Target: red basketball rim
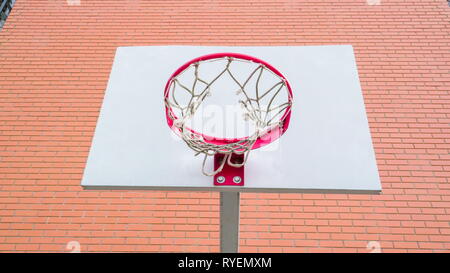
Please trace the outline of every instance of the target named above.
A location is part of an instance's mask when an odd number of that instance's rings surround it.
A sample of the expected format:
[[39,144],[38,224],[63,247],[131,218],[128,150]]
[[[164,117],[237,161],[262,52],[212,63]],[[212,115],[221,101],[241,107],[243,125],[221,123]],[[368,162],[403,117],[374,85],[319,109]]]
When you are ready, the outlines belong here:
[[[236,53],[214,53],[195,58],[178,68],[170,77],[166,84],[163,97],[168,98],[173,79],[185,70],[190,67],[190,65],[198,62],[203,61],[228,57],[245,60],[264,65],[268,69],[284,80],[290,96],[289,101],[292,101],[293,93],[291,87],[288,81],[281,72],[268,63],[252,56]],[[280,126],[270,129],[257,138],[257,139],[251,149],[256,149],[266,145],[276,140],[288,129],[291,113],[291,106],[288,106],[280,120],[283,121],[281,128]],[[247,139],[249,137],[235,138],[221,138],[209,136],[198,132],[190,128],[185,128],[193,133],[202,136],[205,142],[215,145],[225,145]],[[166,105],[165,108],[167,122],[170,128],[176,132],[180,130],[173,125],[173,121],[170,117],[170,115],[177,118],[170,107]]]

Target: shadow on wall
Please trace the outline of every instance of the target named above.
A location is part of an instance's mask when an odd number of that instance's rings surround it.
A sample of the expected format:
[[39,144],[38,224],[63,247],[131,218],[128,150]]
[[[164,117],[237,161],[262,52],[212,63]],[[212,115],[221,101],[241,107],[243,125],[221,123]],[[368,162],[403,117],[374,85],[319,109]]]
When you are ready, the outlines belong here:
[[2,28],[5,23],[8,16],[9,15],[16,0],[1,0],[0,9],[0,29]]

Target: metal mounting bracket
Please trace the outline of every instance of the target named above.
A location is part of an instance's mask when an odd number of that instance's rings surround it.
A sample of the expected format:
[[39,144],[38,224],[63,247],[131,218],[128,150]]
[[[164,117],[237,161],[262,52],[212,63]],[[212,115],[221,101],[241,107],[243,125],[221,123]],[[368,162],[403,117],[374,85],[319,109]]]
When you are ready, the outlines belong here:
[[[235,167],[231,166],[225,162],[222,170],[214,176],[214,186],[244,186],[244,166],[240,167]],[[219,168],[223,161],[228,159],[224,159],[227,155],[218,153],[214,155],[214,167],[215,169]],[[244,160],[244,154],[231,154],[231,163],[241,164]]]

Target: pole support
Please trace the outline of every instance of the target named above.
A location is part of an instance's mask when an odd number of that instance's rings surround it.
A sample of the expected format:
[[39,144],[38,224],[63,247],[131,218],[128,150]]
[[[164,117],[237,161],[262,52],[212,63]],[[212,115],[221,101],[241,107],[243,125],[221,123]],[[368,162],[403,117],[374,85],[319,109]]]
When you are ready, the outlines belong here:
[[240,215],[239,217],[240,207],[240,192],[220,192],[220,251],[223,253],[237,253],[239,245],[239,223]]

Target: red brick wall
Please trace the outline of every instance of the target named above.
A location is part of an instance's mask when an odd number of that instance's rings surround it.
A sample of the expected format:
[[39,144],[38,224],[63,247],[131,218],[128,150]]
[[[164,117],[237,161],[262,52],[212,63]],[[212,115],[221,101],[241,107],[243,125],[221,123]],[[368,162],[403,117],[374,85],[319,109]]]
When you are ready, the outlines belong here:
[[380,196],[333,194],[242,194],[240,251],[265,252],[311,252],[324,251],[368,252],[379,243],[383,252],[450,251],[450,84],[449,7],[445,0],[380,0],[380,5],[367,5],[378,0],[263,0],[222,0],[144,1],[80,0],[81,5],[67,5],[74,0],[18,0],[0,35],[0,251],[46,251],[64,252],[69,241],[79,242],[82,252],[105,251],[218,251],[218,193],[134,191],[89,191],[81,189],[80,182],[116,48],[122,46],[186,44],[203,45],[321,45],[350,44],[354,47],[384,192]]

